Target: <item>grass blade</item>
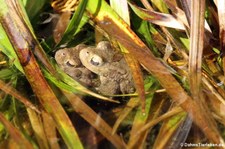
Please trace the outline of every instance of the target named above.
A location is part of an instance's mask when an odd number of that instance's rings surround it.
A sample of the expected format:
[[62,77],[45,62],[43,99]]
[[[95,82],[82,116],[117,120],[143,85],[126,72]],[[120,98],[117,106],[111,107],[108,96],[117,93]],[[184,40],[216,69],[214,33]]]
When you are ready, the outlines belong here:
[[199,98],[200,88],[201,76],[202,58],[202,54],[204,46],[204,17],[205,1],[203,1],[196,3],[192,1],[192,5],[191,14],[192,18],[191,19],[191,24],[190,43],[189,62],[189,73],[190,89],[192,93],[192,97],[195,99],[197,99]]
[[130,132],[130,138],[128,144],[128,148],[137,148],[135,147],[139,142],[143,142],[139,140],[142,138],[140,136],[142,136],[145,134],[143,133],[139,136],[136,136],[137,131],[142,128],[145,124],[148,118],[151,107],[151,105],[153,97],[154,94],[149,94],[146,99],[146,107],[145,111],[147,112],[143,113],[142,111],[142,109],[140,106],[138,109],[134,118],[134,119],[131,131]]
[[27,109],[27,111],[30,121],[32,127],[34,131],[34,134],[37,140],[38,145],[39,143],[40,148],[47,149],[48,149],[48,145],[47,138],[44,131],[43,127],[43,123],[41,122],[41,118],[33,111],[29,109]]
[[2,52],[9,57],[9,58],[20,72],[24,73],[24,72],[17,56],[7,36],[1,24],[0,25],[0,31],[1,35],[0,42],[0,47]]
[[128,102],[125,107],[122,111],[121,113],[114,124],[112,134],[114,134],[117,130],[119,126],[122,122],[133,109],[134,108],[139,105],[139,101],[135,98],[131,98]]
[[159,10],[160,11],[164,13],[169,13],[169,11],[165,4],[164,0],[151,0],[152,4],[156,6]]
[[55,95],[49,86],[44,78],[38,65],[31,51],[33,44],[34,39],[32,37],[31,32],[27,29],[29,29],[20,16],[16,10],[18,5],[14,5],[15,1],[7,0],[1,0],[2,6],[1,4],[0,11],[1,23],[6,31],[9,38],[14,47],[14,51],[15,50],[22,65],[27,78],[34,92],[37,96],[40,102],[43,106],[51,115],[55,121],[58,129],[63,138],[67,145],[71,148],[83,148],[78,136],[72,124],[64,110],[58,101]]
[[182,108],[178,107],[174,108],[170,111],[164,114],[153,120],[149,122],[143,127],[139,130],[138,129],[137,135],[139,135],[143,132],[150,128],[151,127],[155,125],[161,121],[177,114],[183,112]]
[[152,23],[162,26],[178,29],[184,30],[185,28],[183,24],[183,23],[180,22],[171,15],[169,14],[161,13],[149,10],[144,9],[137,6],[131,3],[129,3],[129,4],[133,10],[138,16],[144,20],[147,20]]
[[116,12],[120,15],[121,19],[122,17],[123,19],[126,23],[130,25],[130,18],[128,6],[127,0],[110,0],[110,5],[114,10]]
[[60,149],[60,142],[58,142],[57,128],[56,127],[55,123],[50,114],[44,111],[42,111],[42,116],[41,114],[43,121],[43,125],[44,131],[48,141],[48,143],[50,147],[50,148],[55,149]]
[[170,0],[164,0],[164,1],[171,11],[172,11],[173,15],[175,15],[177,19],[179,19],[185,26],[189,27],[189,25],[187,19],[183,10],[182,10],[171,2]]
[[[162,149],[166,148],[168,146],[173,146],[173,147],[177,146],[177,144],[173,144],[175,142],[180,139],[187,139],[185,138],[175,138],[172,136],[176,135],[177,131],[181,131],[179,128],[185,120],[186,114],[185,112],[182,112],[175,115],[169,119],[164,120],[164,121],[160,129],[160,131],[158,135],[154,144],[153,148]],[[178,144],[179,145],[178,148],[180,147],[180,144]],[[191,122],[190,124],[192,124]],[[163,137],[163,141],[162,139]]]
[[21,102],[27,107],[39,113],[41,112],[29,101],[30,100],[24,97],[15,89],[9,85],[5,84],[1,79],[0,81],[0,89],[6,93],[6,94],[10,94],[11,95],[17,99]]
[[25,1],[23,0],[27,13],[28,15],[29,13],[29,18],[32,19],[37,15],[37,14],[43,7],[47,2],[49,0],[40,0],[36,1],[28,0]]
[[65,95],[71,104],[73,108],[76,112],[80,114],[81,118],[82,117],[91,125],[97,130],[112,143],[115,147],[120,148],[125,148],[126,145],[125,144],[122,140],[117,134],[113,134],[112,132],[112,128],[97,114],[77,96],[73,94],[69,93],[65,93],[64,95]]
[[20,148],[27,149],[32,149],[34,148],[30,142],[22,135],[20,131],[15,128],[4,116],[1,112],[0,115],[0,120],[1,122],[5,127],[10,135],[16,143],[17,143]]
[[[216,2],[218,13],[219,20],[220,36],[219,34],[220,40],[220,47],[223,54],[223,70],[225,70],[225,55],[224,57],[225,53],[224,55],[225,51],[225,1],[223,0],[217,0]],[[225,73],[224,74],[225,76]]]
[[70,40],[75,34],[78,28],[80,22],[82,18],[83,14],[84,13],[87,2],[87,0],[81,0],[79,5],[70,22],[61,40],[58,45],[64,44],[65,42]]

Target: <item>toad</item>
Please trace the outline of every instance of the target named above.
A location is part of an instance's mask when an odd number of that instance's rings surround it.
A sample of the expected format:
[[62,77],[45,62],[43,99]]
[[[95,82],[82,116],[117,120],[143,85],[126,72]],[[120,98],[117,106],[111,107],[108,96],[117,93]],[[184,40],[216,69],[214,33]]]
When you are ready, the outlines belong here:
[[132,93],[136,90],[135,89],[131,73],[127,64],[125,60],[122,55],[112,48],[109,42],[105,41],[100,41],[96,47],[87,46],[82,48],[79,53],[79,57],[82,64],[89,70],[94,73],[98,75],[100,80],[100,84],[96,89],[96,90],[105,95],[112,95],[121,93],[125,94],[128,93]]
[[66,48],[58,50],[55,55],[55,59],[60,68],[66,73],[74,79],[79,82],[83,85],[87,87],[91,87],[96,85],[93,85],[97,82],[95,78],[94,80],[94,76],[93,74],[90,70],[83,66],[79,58],[79,54],[80,50],[86,47],[86,45],[82,44],[79,45],[73,48]]

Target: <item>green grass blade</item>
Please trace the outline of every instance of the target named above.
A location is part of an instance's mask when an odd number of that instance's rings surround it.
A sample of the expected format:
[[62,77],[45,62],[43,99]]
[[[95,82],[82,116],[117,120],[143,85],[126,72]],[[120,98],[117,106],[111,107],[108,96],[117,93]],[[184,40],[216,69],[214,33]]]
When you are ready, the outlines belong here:
[[1,23],[0,25],[0,46],[1,50],[13,63],[20,72],[24,73],[24,72],[20,63],[18,59],[17,55],[14,50],[4,30],[2,27]]
[[30,19],[32,20],[37,14],[44,6],[48,0],[39,0],[35,1],[31,0],[23,0],[23,3],[27,12],[27,15],[28,13]]
[[85,11],[85,10],[88,0],[81,0],[81,1],[71,20],[70,21],[70,22],[61,40],[58,45],[64,44],[72,39],[75,34],[76,34],[77,30],[78,29],[86,23],[86,19],[84,17],[83,21],[84,19],[83,23],[80,24],[81,21],[83,16],[85,15],[83,15]]

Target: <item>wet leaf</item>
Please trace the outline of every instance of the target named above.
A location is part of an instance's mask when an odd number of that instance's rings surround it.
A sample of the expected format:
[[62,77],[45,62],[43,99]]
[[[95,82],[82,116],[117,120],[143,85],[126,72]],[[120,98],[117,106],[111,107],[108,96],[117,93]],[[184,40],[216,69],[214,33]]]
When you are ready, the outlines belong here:
[[145,113],[146,100],[145,93],[144,84],[143,75],[141,71],[140,65],[136,59],[130,54],[126,54],[125,56],[124,54],[127,63],[131,70],[135,85],[138,95],[139,99],[141,102],[142,108],[142,112]]
[[157,12],[144,9],[137,6],[131,3],[128,4],[131,6],[131,7],[135,12],[138,16],[144,20],[147,20],[151,22],[152,23],[162,26],[178,29],[184,30],[185,29],[184,25],[172,16],[173,15],[161,13]]

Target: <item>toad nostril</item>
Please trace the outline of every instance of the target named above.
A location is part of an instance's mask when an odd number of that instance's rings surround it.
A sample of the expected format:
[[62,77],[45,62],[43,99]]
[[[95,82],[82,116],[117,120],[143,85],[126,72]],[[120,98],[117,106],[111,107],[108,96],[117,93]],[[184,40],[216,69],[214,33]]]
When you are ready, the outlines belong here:
[[86,54],[87,56],[91,53],[87,51]]

